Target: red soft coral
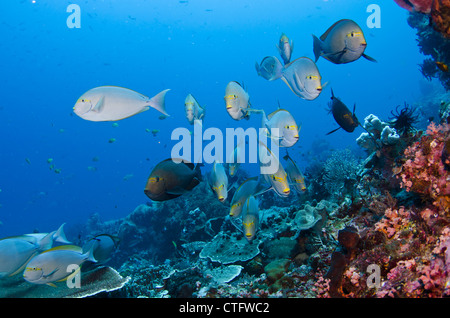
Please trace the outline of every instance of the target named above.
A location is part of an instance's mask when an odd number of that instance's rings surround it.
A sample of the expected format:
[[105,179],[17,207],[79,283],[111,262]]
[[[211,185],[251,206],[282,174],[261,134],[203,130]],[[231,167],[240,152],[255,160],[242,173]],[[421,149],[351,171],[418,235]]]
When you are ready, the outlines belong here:
[[394,0],[399,6],[410,11],[414,10],[418,12],[427,13],[427,14],[431,12],[431,8],[433,1],[434,0],[411,0],[407,1],[401,0]]

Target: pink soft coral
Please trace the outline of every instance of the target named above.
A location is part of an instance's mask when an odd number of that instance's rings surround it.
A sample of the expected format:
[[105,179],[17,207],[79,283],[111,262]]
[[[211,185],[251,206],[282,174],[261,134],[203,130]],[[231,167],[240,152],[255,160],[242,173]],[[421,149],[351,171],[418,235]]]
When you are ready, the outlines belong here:
[[406,160],[399,175],[401,179],[400,186],[406,190],[421,194],[433,200],[436,207],[449,211],[450,181],[450,174],[445,168],[441,158],[445,142],[450,138],[450,125],[446,124],[441,125],[437,125],[432,122],[428,127],[426,134],[418,141],[404,151],[405,158]]

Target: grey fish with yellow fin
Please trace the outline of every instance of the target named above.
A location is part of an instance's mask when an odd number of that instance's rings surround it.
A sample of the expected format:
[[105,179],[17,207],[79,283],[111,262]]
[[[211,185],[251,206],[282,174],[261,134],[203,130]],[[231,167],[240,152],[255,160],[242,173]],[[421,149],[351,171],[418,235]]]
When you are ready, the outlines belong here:
[[294,161],[289,155],[287,151],[286,150],[286,155],[282,158],[287,161],[287,164],[285,169],[291,186],[300,194],[306,192],[306,188],[304,175],[302,173]]
[[165,109],[165,96],[169,89],[164,90],[151,98],[129,89],[121,87],[111,86],[102,86],[91,89],[82,95],[77,101],[73,109],[76,115],[86,120],[93,121],[118,121],[135,115],[147,110],[151,107],[157,110],[166,116],[169,116]]
[[[23,274],[24,279],[29,282],[35,284],[46,284],[54,286],[53,282],[63,281],[72,277],[79,273],[81,265],[87,261],[94,262],[94,263],[98,261],[93,257],[93,251],[91,248],[88,252],[83,253],[82,248],[74,245],[62,245],[45,251],[34,257],[27,264]],[[79,266],[73,271],[68,271],[71,265]]]
[[[287,178],[287,174],[284,169],[281,163],[277,157],[267,146],[267,145],[260,140],[259,143],[259,156],[260,168],[261,174],[264,179],[277,194],[282,197],[287,197],[290,193],[290,189],[289,184]],[[265,166],[268,161],[271,166],[275,167],[275,169],[266,169],[274,172],[268,173],[266,171]]]
[[220,202],[224,202],[227,198],[228,194],[228,178],[224,168],[223,164],[214,161],[212,170],[209,175],[209,179],[208,181],[211,188],[214,192]]
[[185,109],[186,117],[191,125],[193,125],[195,120],[202,120],[204,116],[205,112],[205,109],[201,107],[195,98],[192,94],[188,94],[186,98],[185,99]]
[[93,256],[97,261],[98,264],[103,264],[110,260],[112,254],[117,248],[120,241],[119,237],[113,235],[107,234],[100,234],[91,238],[83,245],[82,249],[82,253],[85,253],[92,249],[93,251]]
[[316,64],[310,59],[306,57],[301,57],[283,66],[277,58],[273,56],[269,56],[264,58],[260,65],[256,65],[256,69],[259,76],[271,81],[281,78],[291,90],[295,94],[299,97],[306,100],[314,100],[321,94],[323,86],[321,82],[322,78]]
[[227,84],[225,91],[225,95],[224,98],[226,106],[226,110],[233,119],[238,121],[244,118],[248,120],[250,115],[250,112],[253,111],[259,112],[259,110],[255,110],[251,108],[249,101],[249,95],[244,89],[241,84],[235,81],[232,81]]
[[255,66],[258,75],[269,81],[272,81],[281,78],[283,69],[283,66],[280,61],[276,57],[272,56],[265,56],[259,65],[256,61]]
[[38,233],[26,234],[18,236],[8,237],[0,240],[0,278],[10,276],[14,276],[22,271],[27,263],[32,257],[45,250],[50,249],[55,241],[63,243],[70,243],[67,240],[63,231],[63,223],[58,230],[48,233]]
[[313,49],[316,63],[320,56],[335,64],[344,64],[352,62],[358,59],[362,56],[368,60],[373,62],[377,61],[364,53],[367,46],[367,43],[362,30],[357,23],[349,19],[343,19],[334,23],[319,39],[313,34]]
[[288,38],[283,32],[281,36],[280,37],[278,45],[277,43],[277,48],[281,57],[283,58],[284,64],[288,64],[290,61],[292,55],[293,49],[293,41]]
[[266,185],[264,180],[255,176],[244,181],[236,190],[233,196],[231,203],[230,211],[229,215],[234,218],[236,218],[240,216],[242,212],[243,206],[248,197],[258,195],[263,193],[266,191],[271,189],[271,187]]
[[[262,127],[266,129],[269,137],[276,139],[279,143],[280,147],[291,147],[296,144],[299,139],[299,128],[295,120],[289,111],[280,108],[270,114],[266,117],[264,112],[262,109],[263,116],[262,123]],[[273,128],[278,128],[274,130]]]
[[243,231],[246,239],[249,241],[253,240],[259,228],[260,219],[259,216],[259,210],[258,203],[255,197],[251,194],[245,201],[243,208],[242,215],[242,219]]
[[230,176],[232,177],[235,175],[239,168],[241,163],[244,162],[244,161],[242,157],[242,151],[241,147],[244,147],[243,143],[239,143],[234,149],[232,153],[230,155],[226,164],[227,169]]
[[166,201],[180,196],[185,193],[190,191],[199,184],[202,178],[201,177],[200,164],[195,165],[189,162],[170,158],[159,162],[153,169],[147,181],[144,192],[152,201]]

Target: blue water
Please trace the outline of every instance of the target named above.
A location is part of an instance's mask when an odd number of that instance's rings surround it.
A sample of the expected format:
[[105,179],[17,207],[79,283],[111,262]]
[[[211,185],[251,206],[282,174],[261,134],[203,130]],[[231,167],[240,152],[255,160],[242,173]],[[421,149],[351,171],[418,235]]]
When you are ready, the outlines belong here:
[[[232,0],[214,1],[200,0],[64,1],[23,0],[19,1],[3,1],[0,7],[0,71],[0,190],[0,237],[30,232],[36,229],[42,232],[54,230],[64,221],[69,225],[84,224],[90,215],[97,212],[103,221],[125,217],[138,205],[149,201],[142,190],[153,166],[161,160],[170,157],[170,151],[175,142],[170,140],[171,131],[179,126],[192,129],[184,116],[184,99],[189,92],[206,108],[205,127],[232,128],[260,127],[261,117],[255,114],[249,121],[234,121],[228,116],[223,99],[226,84],[232,80],[245,83],[253,107],[273,111],[280,105],[290,111],[301,125],[300,140],[289,152],[302,168],[309,164],[302,160],[325,139],[333,149],[349,147],[358,151],[355,140],[363,130],[359,127],[352,135],[341,130],[329,136],[324,135],[338,126],[325,109],[331,96],[330,87],[350,107],[356,102],[356,113],[361,122],[370,112],[386,120],[394,106],[419,99],[422,77],[417,66],[423,59],[416,45],[414,30],[406,24],[407,12],[391,1],[332,0],[328,1],[284,0]],[[278,55],[275,45],[283,31],[294,41],[293,59],[302,56],[313,58],[311,33],[319,36],[332,24],[343,17],[353,19],[363,28],[368,44],[366,53],[379,61],[376,65],[364,59],[345,65],[335,65],[321,58],[317,63],[323,78],[329,84],[315,101],[305,101],[295,96],[281,80],[269,82],[256,75],[254,64],[267,55]],[[117,128],[110,122],[88,122],[73,114],[72,108],[79,97],[88,90],[101,85],[124,86],[151,97],[164,89],[171,88],[166,97],[166,108],[171,117],[164,120],[157,119],[161,114],[154,109],[118,122]],[[373,2],[381,6],[381,28],[368,29],[366,7]],[[77,3],[81,9],[81,28],[67,28],[67,5]],[[145,129],[160,129],[156,138]]]

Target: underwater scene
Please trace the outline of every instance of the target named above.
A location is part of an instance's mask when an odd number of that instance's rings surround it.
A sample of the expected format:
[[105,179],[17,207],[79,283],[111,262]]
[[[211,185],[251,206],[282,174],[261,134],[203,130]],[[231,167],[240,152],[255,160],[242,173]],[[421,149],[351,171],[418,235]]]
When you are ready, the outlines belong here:
[[[1,3],[0,82],[0,298],[282,298],[444,298],[450,296],[450,0],[282,0],[128,0],[14,0]],[[204,310],[185,306],[178,311]]]

